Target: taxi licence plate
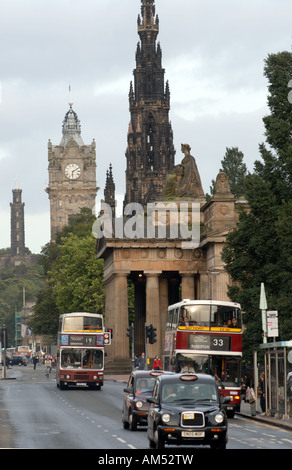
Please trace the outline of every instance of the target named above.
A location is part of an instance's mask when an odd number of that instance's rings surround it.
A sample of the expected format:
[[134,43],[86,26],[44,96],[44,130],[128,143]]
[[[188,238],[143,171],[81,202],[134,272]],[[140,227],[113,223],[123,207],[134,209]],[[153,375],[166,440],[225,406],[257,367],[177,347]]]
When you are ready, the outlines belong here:
[[183,436],[181,437],[199,438],[201,438],[205,437],[205,432],[186,431],[182,431],[181,435]]

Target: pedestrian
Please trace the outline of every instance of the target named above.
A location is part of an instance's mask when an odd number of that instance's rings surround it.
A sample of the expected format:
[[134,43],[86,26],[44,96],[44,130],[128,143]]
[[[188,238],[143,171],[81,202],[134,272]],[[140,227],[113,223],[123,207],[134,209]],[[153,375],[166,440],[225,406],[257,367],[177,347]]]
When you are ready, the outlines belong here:
[[246,401],[246,394],[247,388],[244,378],[241,378],[241,401]]
[[259,383],[260,391],[260,404],[262,412],[262,415],[265,415],[266,409],[266,402],[265,383],[265,375],[263,371],[260,375]]
[[251,416],[256,416],[256,406],[255,408],[256,400],[255,393],[253,388],[251,386],[249,389],[249,401],[251,409]]
[[50,357],[48,356],[45,361],[46,373],[47,377],[49,377],[49,373],[51,372],[51,367],[52,365]]
[[32,360],[32,362],[33,360],[34,370],[36,369],[36,365],[38,361],[37,356],[33,356]]
[[143,351],[139,359],[139,370],[145,370],[146,368],[146,359],[145,354]]
[[160,359],[158,355],[156,355],[153,362],[153,369],[156,370],[161,370],[162,368],[161,360]]
[[134,355],[134,363],[133,368],[134,370],[138,370],[139,366],[139,359],[137,355]]

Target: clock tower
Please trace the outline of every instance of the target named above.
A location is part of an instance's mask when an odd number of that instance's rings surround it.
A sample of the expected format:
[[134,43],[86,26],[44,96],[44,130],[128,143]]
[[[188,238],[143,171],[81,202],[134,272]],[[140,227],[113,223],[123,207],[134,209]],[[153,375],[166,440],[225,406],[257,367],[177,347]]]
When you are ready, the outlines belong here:
[[48,194],[50,202],[50,212],[51,240],[53,240],[57,232],[68,224],[70,217],[80,213],[80,209],[85,207],[91,209],[94,213],[96,195],[98,190],[96,183],[96,145],[94,139],[90,145],[84,145],[81,135],[81,127],[80,122],[76,113],[73,109],[73,104],[69,103],[70,107],[64,118],[62,129],[63,136],[60,145],[54,146],[49,139],[48,146],[48,160],[49,184],[46,190]]

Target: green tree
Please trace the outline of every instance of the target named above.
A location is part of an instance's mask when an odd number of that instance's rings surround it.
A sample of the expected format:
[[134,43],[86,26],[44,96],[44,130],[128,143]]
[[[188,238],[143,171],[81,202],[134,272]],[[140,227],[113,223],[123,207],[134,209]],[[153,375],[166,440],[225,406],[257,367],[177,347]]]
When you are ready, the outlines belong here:
[[90,235],[80,238],[73,234],[69,234],[67,238],[63,240],[62,245],[60,245],[60,256],[53,266],[52,270],[48,272],[49,278],[49,283],[52,287],[52,292],[59,312],[63,313],[77,311],[87,311],[93,313],[104,313],[104,296],[103,273],[103,261],[96,258],[95,248],[96,240]]
[[41,261],[46,277],[46,285],[38,297],[30,325],[35,334],[56,336],[60,314],[75,311],[83,311],[104,313],[103,260],[97,260],[95,250],[96,241],[91,232],[95,218],[90,210],[84,208],[75,217],[70,219],[68,226],[64,227],[61,232],[57,233],[55,240],[44,247],[41,254]]
[[260,284],[264,281],[267,296],[268,308],[279,310],[279,329],[280,339],[290,339],[292,335],[292,307],[290,302],[292,281],[292,255],[291,251],[292,231],[292,146],[291,138],[292,132],[292,106],[288,99],[288,83],[292,75],[292,54],[288,52],[269,55],[265,62],[264,73],[269,83],[268,104],[271,113],[263,118],[266,131],[266,143],[259,146],[261,160],[255,162],[254,173],[245,177],[245,188],[244,192],[249,204],[249,211],[241,212],[238,226],[228,235],[226,245],[223,250],[222,259],[226,264],[226,268],[233,280],[233,285],[229,287],[229,297],[240,302],[245,313],[244,318],[246,329],[244,336],[244,350],[246,359],[251,360],[252,351],[262,342],[262,330],[259,304]]
[[45,282],[43,273],[43,269],[39,266],[35,265],[28,267],[24,265],[21,265],[0,271],[0,327],[4,322],[7,328],[9,344],[14,344],[15,332],[15,312],[20,311],[23,305],[23,298],[25,293],[25,300],[28,302],[34,302],[38,296],[39,292],[43,289]]

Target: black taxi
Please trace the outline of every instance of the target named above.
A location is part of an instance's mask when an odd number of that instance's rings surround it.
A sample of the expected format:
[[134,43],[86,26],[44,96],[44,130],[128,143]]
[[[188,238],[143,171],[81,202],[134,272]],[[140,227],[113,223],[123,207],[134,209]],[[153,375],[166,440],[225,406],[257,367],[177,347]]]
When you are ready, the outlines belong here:
[[156,378],[165,374],[171,374],[173,373],[159,370],[136,370],[131,373],[127,384],[127,388],[124,389],[125,394],[124,396],[122,410],[122,421],[124,429],[136,430],[138,425],[144,426],[147,425],[148,410],[150,405],[146,398],[151,398]]
[[176,374],[169,376],[165,375],[157,378],[153,392],[153,396],[147,400],[151,403],[149,411],[147,432],[150,448],[164,448],[165,444],[176,445],[210,445],[211,448],[220,449],[225,449],[227,442],[227,417],[225,412],[221,406],[221,401],[217,385],[214,378],[206,374],[195,374],[188,373],[184,374]]

